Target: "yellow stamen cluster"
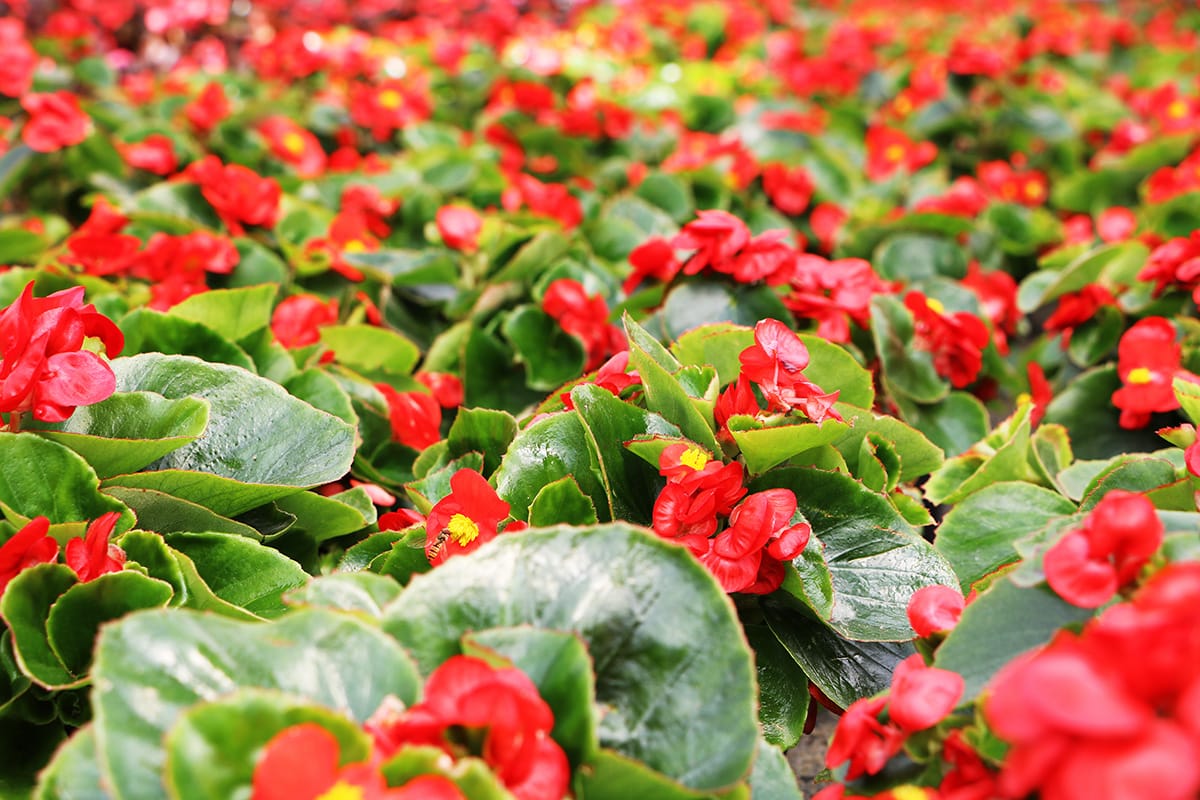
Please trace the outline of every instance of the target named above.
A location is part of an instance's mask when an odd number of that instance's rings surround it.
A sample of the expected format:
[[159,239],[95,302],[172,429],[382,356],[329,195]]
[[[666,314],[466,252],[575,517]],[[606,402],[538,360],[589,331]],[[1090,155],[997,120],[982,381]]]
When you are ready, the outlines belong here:
[[344,252],[353,253],[358,253],[366,251],[366,245],[360,240],[354,239],[345,243],[342,248]]
[[388,110],[398,110],[403,104],[403,96],[397,91],[392,89],[388,89],[381,92],[378,97],[379,105]]
[[680,463],[697,471],[702,470],[710,460],[709,455],[699,448],[692,447],[686,450],[680,457]]
[[1139,367],[1130,371],[1127,377],[1127,381],[1132,384],[1140,385],[1149,384],[1152,380],[1152,373],[1147,367]]
[[903,160],[905,153],[904,147],[898,144],[893,144],[885,149],[884,154],[885,159],[891,163],[898,163]]
[[943,315],[945,312],[944,304],[940,301],[934,298],[927,298],[926,303],[927,307],[939,315]]
[[326,791],[314,800],[364,800],[365,795],[362,788],[340,781]]
[[895,800],[928,800],[929,794],[926,789],[911,785],[902,785],[891,790],[891,793]]
[[451,518],[447,526],[451,539],[461,546],[465,546],[476,539],[480,533],[478,525],[468,517],[457,512]]
[[281,141],[285,150],[294,155],[299,155],[305,150],[305,141],[302,135],[296,132],[292,132],[285,135]]

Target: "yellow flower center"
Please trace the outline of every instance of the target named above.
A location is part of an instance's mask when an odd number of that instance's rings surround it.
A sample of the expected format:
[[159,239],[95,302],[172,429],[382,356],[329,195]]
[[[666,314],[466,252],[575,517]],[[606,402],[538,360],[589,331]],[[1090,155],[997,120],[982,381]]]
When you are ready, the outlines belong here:
[[911,785],[903,785],[894,788],[891,790],[894,800],[928,800],[929,795],[924,788]]
[[388,110],[398,110],[403,104],[403,97],[397,90],[388,89],[381,92],[378,97],[379,105]]
[[1181,119],[1185,117],[1188,111],[1187,104],[1181,100],[1176,100],[1168,106],[1167,113],[1168,117],[1172,119]]
[[680,463],[697,471],[702,470],[710,460],[709,455],[699,448],[694,447],[686,450],[680,457]]
[[451,518],[447,526],[451,539],[461,546],[465,546],[476,539],[480,533],[478,525],[468,517],[457,512]]
[[897,163],[903,160],[905,152],[905,150],[900,144],[893,144],[885,149],[884,156],[887,161],[893,163]]
[[282,142],[284,149],[294,155],[299,155],[305,150],[305,141],[302,135],[296,132],[290,132],[283,137]]
[[1141,385],[1150,383],[1152,379],[1152,373],[1147,367],[1139,367],[1130,371],[1127,377],[1127,381],[1132,384]]
[[912,103],[907,96],[901,95],[896,98],[894,105],[895,110],[901,115],[907,115],[912,109]]
[[934,298],[927,298],[926,303],[927,307],[939,315],[943,315],[945,311],[945,308],[942,302]]
[[343,245],[343,251],[350,253],[358,253],[366,251],[366,245],[360,240],[354,239],[347,242]]
[[1016,401],[1018,406],[1022,406],[1027,404],[1032,403],[1032,398],[1030,394],[1026,392],[1022,392],[1017,396]]
[[362,788],[339,781],[327,791],[315,798],[315,800],[364,800],[365,795]]
[[1028,182],[1025,186],[1025,197],[1031,201],[1038,201],[1042,199],[1044,194],[1041,184],[1036,182]]

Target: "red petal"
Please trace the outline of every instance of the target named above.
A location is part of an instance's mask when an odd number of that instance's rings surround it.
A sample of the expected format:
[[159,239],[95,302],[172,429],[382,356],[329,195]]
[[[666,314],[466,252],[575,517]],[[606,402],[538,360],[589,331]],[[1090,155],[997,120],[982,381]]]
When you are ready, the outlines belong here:
[[333,735],[315,723],[305,723],[284,730],[269,741],[255,767],[251,800],[312,800],[334,784],[337,778],[340,746]]

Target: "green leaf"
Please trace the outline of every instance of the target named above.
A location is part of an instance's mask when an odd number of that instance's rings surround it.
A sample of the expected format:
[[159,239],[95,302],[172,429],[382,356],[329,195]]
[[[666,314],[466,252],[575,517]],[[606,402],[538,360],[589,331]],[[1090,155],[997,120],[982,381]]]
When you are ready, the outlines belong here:
[[1096,476],[1088,487],[1080,507],[1080,511],[1087,512],[1094,508],[1108,492],[1117,489],[1138,493],[1145,493],[1153,489],[1172,483],[1176,480],[1176,469],[1169,461],[1159,458],[1130,456],[1116,462],[1108,469]]
[[426,672],[459,650],[459,638],[466,632],[529,622],[546,629],[573,630],[582,637],[597,668],[597,702],[608,708],[600,723],[600,743],[696,789],[715,789],[735,784],[749,771],[756,739],[752,666],[732,605],[711,576],[688,553],[646,531],[618,524],[591,528],[556,528],[499,537],[470,555],[453,559],[409,586],[385,612],[384,628],[409,648]]
[[559,323],[535,306],[525,305],[515,310],[504,319],[501,330],[515,350],[517,359],[524,367],[527,386],[546,392],[582,375],[586,362],[586,351],[582,340],[566,332]]
[[942,237],[918,234],[901,233],[887,238],[875,253],[872,261],[878,274],[886,280],[898,280],[908,284],[936,276],[943,276],[959,280],[967,275],[967,250],[953,240]]
[[493,334],[472,325],[469,330],[463,354],[463,381],[466,406],[494,408],[512,412],[518,412],[543,398],[543,393],[532,391],[526,387],[524,372],[513,369],[514,353]]
[[270,326],[274,303],[279,287],[272,283],[257,286],[210,291],[192,295],[170,309],[169,315],[203,324],[234,343],[254,332]]
[[115,393],[99,403],[78,408],[66,421],[44,429],[36,422],[40,435],[64,445],[83,456],[101,478],[139,470],[161,457],[193,441],[203,433],[208,423],[209,407],[205,401],[189,397],[170,400],[151,392],[124,392]]
[[40,685],[51,688],[59,688],[78,685],[80,678],[71,672],[51,645],[46,627],[46,621],[54,604],[77,580],[75,573],[67,566],[53,563],[35,565],[22,571],[9,583],[0,599],[0,613],[13,636],[13,646],[17,662],[23,673]]
[[804,371],[806,377],[827,392],[838,391],[840,403],[863,408],[871,408],[874,403],[875,393],[871,372],[859,364],[850,353],[840,346],[812,334],[800,334],[799,338],[809,350],[810,362]]
[[460,273],[454,258],[448,253],[435,250],[420,250],[382,249],[374,252],[344,254],[344,259],[350,264],[386,283],[399,286],[452,285],[459,281]]
[[963,676],[966,686],[961,702],[966,702],[974,698],[1000,669],[1020,654],[1046,643],[1061,628],[1082,622],[1093,615],[1093,609],[1082,609],[1068,604],[1045,587],[1021,588],[1005,578],[995,583],[966,607],[959,621],[936,651],[934,664],[938,667],[955,671]]
[[[575,797],[588,800],[627,800],[631,798],[653,798],[657,800],[715,800],[715,795],[694,791],[641,763],[620,753],[607,749],[600,749],[589,763],[575,773],[573,792]],[[721,800],[744,800],[741,796],[735,795],[731,798],[723,794]]]
[[389,693],[410,705],[417,700],[419,679],[411,661],[396,643],[369,624],[351,616],[323,610],[300,610],[274,623],[244,623],[179,609],[135,613],[101,630],[93,675],[96,734],[103,774],[117,797],[135,799],[160,797],[163,772],[168,763],[163,738],[189,708],[202,701],[218,699],[239,688],[279,689],[338,711],[361,723],[367,719]]
[[169,584],[129,569],[102,575],[90,581],[69,587],[51,608],[45,625],[50,645],[73,674],[83,677],[91,664],[94,641],[101,625],[120,618],[136,610],[165,606],[173,597],[173,589]]
[[408,375],[416,365],[420,356],[419,348],[409,339],[397,332],[376,326],[363,324],[326,326],[319,329],[322,343],[331,350],[338,362],[370,378],[389,374]]
[[277,617],[287,612],[281,596],[287,591],[306,584],[310,577],[296,563],[277,551],[246,538],[214,533],[175,533],[165,537],[168,545],[190,558],[203,580],[220,599],[263,617]]
[[681,224],[690,220],[694,215],[694,202],[686,182],[677,176],[656,171],[646,176],[634,191],[636,195],[668,213],[674,221]]
[[807,468],[784,468],[769,473],[752,483],[752,491],[778,487],[793,490],[798,502],[798,509],[811,524],[813,534],[825,547],[824,557],[832,579],[834,604],[827,624],[844,637],[864,641],[902,641],[914,637],[906,615],[907,603],[916,589],[935,584],[957,586],[957,580],[950,566],[909,524],[884,496],[868,489],[858,481],[846,475]]
[[1004,565],[1020,558],[1012,543],[1058,518],[1075,513],[1075,504],[1056,492],[1025,482],[1001,482],[984,488],[968,497],[949,511],[937,531],[934,546],[953,567],[965,593],[977,581]]
[[696,279],[674,286],[667,295],[662,313],[663,324],[669,337],[676,340],[685,332],[702,325],[720,322],[730,322],[751,327],[762,319],[770,318],[784,320],[789,319],[790,313],[773,290],[765,286],[733,285],[714,279]]
[[1069,293],[1080,291],[1087,286],[1098,282],[1102,275],[1113,272],[1124,272],[1126,263],[1144,264],[1148,254],[1146,246],[1139,241],[1130,241],[1102,245],[1081,254],[1060,271],[1055,273],[1052,282],[1040,277],[1042,273],[1032,273],[1039,278],[1038,284],[1045,282],[1045,286],[1030,284],[1028,289],[1029,279],[1023,280],[1018,297],[1018,308],[1025,313],[1031,312],[1042,305]]
[[759,741],[758,750],[750,780],[751,796],[756,800],[804,800],[804,796],[797,785],[796,774],[792,769],[783,753],[778,745],[774,745],[768,741]]
[[874,342],[888,385],[914,402],[929,404],[941,401],[949,392],[949,385],[936,373],[930,352],[914,349],[914,323],[911,315],[900,299],[890,295],[875,295],[871,301],[871,328]]
[[583,641],[575,634],[525,627],[515,628],[496,628],[467,636],[463,643],[464,654],[486,658],[490,652],[501,656],[529,677],[554,714],[552,737],[564,750],[573,769],[590,759],[598,748],[596,731],[598,723],[592,662]]
[[334,736],[339,744],[339,763],[366,761],[370,748],[368,737],[357,724],[340,714],[287,694],[259,689],[246,689],[213,702],[197,704],[183,712],[167,734],[165,748],[167,756],[166,781],[171,795],[181,800],[207,800],[242,796],[250,790],[257,760],[263,747],[277,734],[290,727],[304,723],[316,723]]
[[1116,348],[1126,328],[1124,316],[1118,308],[1111,306],[1101,306],[1095,310],[1091,318],[1074,329],[1067,352],[1071,361],[1082,367],[1092,366],[1104,359]]
[[306,584],[286,594],[284,600],[290,606],[312,606],[359,613],[375,618],[382,617],[383,608],[398,595],[402,588],[396,581],[370,572],[362,571],[351,573],[338,573],[317,577]]
[[544,486],[567,476],[573,477],[582,492],[590,498],[597,513],[607,516],[609,509],[608,497],[600,477],[595,456],[591,454],[587,433],[580,416],[572,411],[549,415],[530,424],[515,437],[493,479],[498,495],[510,504],[512,516],[526,521],[534,499]]
[[537,493],[529,507],[529,526],[534,527],[546,527],[559,524],[586,525],[597,523],[597,514],[591,498],[584,494],[573,477],[568,475],[545,486]]
[[714,422],[704,416],[693,403],[679,383],[670,373],[680,368],[677,361],[640,326],[627,316],[624,321],[630,347],[629,356],[630,366],[639,371],[648,409],[675,423],[683,434],[714,454],[720,450],[713,432]]
[[296,374],[281,383],[290,394],[319,410],[327,412],[353,426],[358,427],[359,419],[354,409],[350,396],[333,377],[320,368],[310,368]]
[[[119,389],[156,391],[171,399],[188,396],[203,398],[210,403],[210,421],[205,436],[156,462],[161,482],[141,475],[125,476],[109,481],[115,485],[157,489],[206,505],[219,514],[233,515],[294,491],[339,479],[348,471],[354,452],[354,429],[342,421],[291,396],[279,385],[236,367],[208,364],[192,357],[145,354],[112,362]],[[196,478],[198,473],[206,473],[241,484],[255,484],[259,486],[222,486]],[[258,502],[249,501],[248,494],[255,494]]]
[[681,335],[671,346],[671,351],[683,365],[712,365],[717,371],[719,384],[724,385],[734,382],[741,370],[739,357],[741,352],[754,344],[753,329],[730,323],[714,323],[697,327]]
[[55,533],[61,532],[63,539],[82,534],[87,523],[110,511],[121,511],[125,518],[119,527],[128,528],[130,520],[128,510],[120,501],[99,492],[99,481],[91,466],[71,449],[32,433],[17,434],[0,432],[0,503],[13,523],[22,523],[37,516],[46,516],[52,524],[76,523],[54,529]]
[[922,433],[934,444],[943,450],[947,458],[962,454],[988,434],[990,421],[986,407],[974,396],[966,392],[952,391],[941,401],[931,405],[903,404],[903,415],[910,424]]
[[[39,775],[37,788],[32,797],[36,800],[112,800],[112,796],[104,789],[97,759],[95,731],[91,723],[77,730],[55,753],[49,763]],[[23,753],[24,758],[30,758],[30,754]]]
[[759,722],[766,741],[784,749],[794,746],[801,738],[809,709],[810,697],[804,672],[765,623],[743,623],[743,629],[754,652],[759,690]]
[[603,388],[590,384],[580,384],[572,390],[571,397],[599,458],[601,477],[605,485],[613,519],[627,520],[639,524],[649,524],[659,481],[658,472],[624,447],[624,443],[639,435],[679,436],[680,430],[657,414],[638,408],[619,399]]
[[1078,376],[1053,398],[1046,410],[1043,424],[1054,423],[1063,425],[1068,431],[1076,457],[1082,459],[1106,459],[1121,453],[1154,450],[1161,446],[1161,439],[1146,430],[1125,430],[1118,425],[1119,411],[1111,404],[1112,393],[1122,386],[1115,365],[1090,370]]
[[275,502],[279,509],[296,517],[295,530],[303,531],[318,543],[362,530],[376,521],[376,509],[363,487],[357,487],[328,497],[314,492],[300,492],[281,498]]
[[509,281],[530,282],[540,274],[565,256],[569,248],[569,240],[557,230],[545,230],[538,233],[529,241],[520,248],[517,252],[490,280],[494,285]]
[[447,434],[448,453],[456,458],[472,451],[482,454],[484,475],[490,475],[499,465],[502,457],[517,433],[517,424],[512,415],[504,411],[482,408],[476,409],[460,408]]
[[1031,464],[1033,457],[1030,445],[1030,405],[1019,406],[1014,416],[1000,426],[986,441],[995,451],[980,462],[976,454],[962,456],[948,461],[932,475],[925,487],[926,499],[935,504],[958,503],[973,493],[998,482],[1023,480],[1036,483],[1040,477]]
[[119,325],[125,337],[124,353],[128,356],[150,352],[162,354],[194,356],[209,362],[228,364],[252,371],[255,367],[254,363],[244,350],[202,323],[176,317],[147,308],[138,308],[120,319]]
[[901,465],[899,476],[901,483],[914,480],[935,470],[943,463],[943,452],[921,432],[892,416],[875,414],[869,410],[839,403],[834,407],[851,427],[834,445],[846,460],[851,472],[856,473],[862,440],[869,434],[876,434],[892,444],[900,459]]
[[155,490],[109,486],[102,491],[125,504],[136,514],[138,528],[163,534],[177,532],[218,532],[258,539],[262,536],[252,527],[215,513],[200,505]]
[[27,263],[34,263],[42,253],[48,249],[48,242],[45,236],[22,228],[10,228],[0,230],[0,261],[6,264]]
[[806,613],[775,599],[763,604],[766,621],[781,644],[803,669],[809,680],[840,707],[845,708],[856,700],[887,690],[891,683],[894,667],[903,659],[915,652],[912,642],[863,642],[848,640]]
[[849,430],[849,426],[836,420],[828,419],[819,424],[808,422],[797,424],[741,431],[731,429],[731,433],[745,460],[747,468],[751,475],[761,474],[793,457],[817,447],[837,441]]
[[483,467],[483,457],[477,452],[472,451],[433,470],[420,480],[405,484],[405,491],[417,510],[427,514],[434,504],[451,492],[450,481],[454,474],[462,469],[469,469],[479,472]]

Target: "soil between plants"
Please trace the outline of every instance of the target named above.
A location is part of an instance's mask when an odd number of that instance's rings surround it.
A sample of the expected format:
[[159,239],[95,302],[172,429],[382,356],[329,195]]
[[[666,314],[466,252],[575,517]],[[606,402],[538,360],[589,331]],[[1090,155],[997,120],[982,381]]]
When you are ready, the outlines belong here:
[[805,736],[792,748],[785,753],[789,764],[795,773],[804,798],[810,798],[827,784],[814,782],[814,778],[825,769],[824,761],[829,741],[837,724],[837,717],[822,709],[813,733]]

